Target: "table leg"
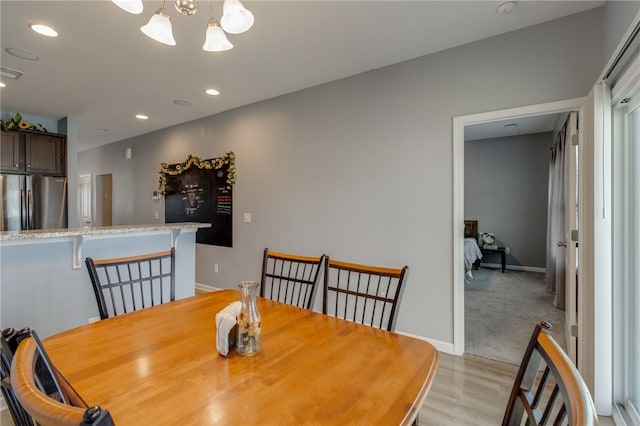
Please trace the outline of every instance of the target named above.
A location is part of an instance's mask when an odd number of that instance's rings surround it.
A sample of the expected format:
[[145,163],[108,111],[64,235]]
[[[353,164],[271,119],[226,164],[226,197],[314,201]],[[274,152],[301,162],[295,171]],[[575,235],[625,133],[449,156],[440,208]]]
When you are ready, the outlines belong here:
[[506,253],[503,249],[501,252],[500,250],[501,256],[501,261],[502,273],[505,273],[506,265]]

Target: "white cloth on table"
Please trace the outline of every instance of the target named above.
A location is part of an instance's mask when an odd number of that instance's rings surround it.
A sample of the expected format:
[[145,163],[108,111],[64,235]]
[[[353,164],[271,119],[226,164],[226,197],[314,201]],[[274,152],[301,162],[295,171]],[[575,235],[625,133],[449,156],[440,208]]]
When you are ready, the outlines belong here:
[[230,304],[216,314],[216,343],[218,352],[223,356],[227,356],[230,348],[229,335],[231,330],[236,324],[236,318],[239,314],[241,310],[242,304],[239,300]]

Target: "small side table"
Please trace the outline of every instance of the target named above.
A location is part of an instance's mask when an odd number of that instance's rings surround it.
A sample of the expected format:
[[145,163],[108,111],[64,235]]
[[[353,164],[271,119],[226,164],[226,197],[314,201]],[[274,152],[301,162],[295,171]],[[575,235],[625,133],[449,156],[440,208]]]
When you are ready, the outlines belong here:
[[483,255],[483,259],[482,259],[484,262],[484,256],[488,254],[498,253],[501,257],[501,267],[502,273],[505,273],[506,265],[506,248],[502,246],[500,246],[493,248],[489,248],[481,247],[481,251]]

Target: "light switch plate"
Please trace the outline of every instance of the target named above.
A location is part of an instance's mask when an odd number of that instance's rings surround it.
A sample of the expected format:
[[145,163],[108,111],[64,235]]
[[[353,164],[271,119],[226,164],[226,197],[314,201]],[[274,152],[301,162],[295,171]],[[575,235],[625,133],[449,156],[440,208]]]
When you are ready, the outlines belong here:
[[251,213],[244,213],[244,222],[248,223],[251,222],[252,222],[252,218]]

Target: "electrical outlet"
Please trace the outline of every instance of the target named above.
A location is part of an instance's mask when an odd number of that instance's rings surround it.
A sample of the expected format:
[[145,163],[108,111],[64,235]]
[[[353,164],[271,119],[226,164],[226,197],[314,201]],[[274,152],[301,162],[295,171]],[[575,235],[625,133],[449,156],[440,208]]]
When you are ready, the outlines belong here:
[[216,263],[213,268],[214,273],[218,273],[219,271],[219,265]]
[[153,217],[154,215],[154,219],[156,220],[159,220],[159,212],[157,211],[155,211]]
[[244,222],[248,223],[252,222],[252,217],[251,213],[244,213]]

